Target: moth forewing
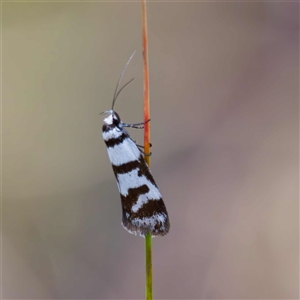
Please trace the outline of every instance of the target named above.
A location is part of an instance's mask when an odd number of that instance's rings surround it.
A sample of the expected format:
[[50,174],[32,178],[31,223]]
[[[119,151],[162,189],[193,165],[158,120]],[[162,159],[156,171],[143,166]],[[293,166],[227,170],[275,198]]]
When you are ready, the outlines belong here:
[[130,137],[126,130],[122,127],[122,123],[118,116],[114,117],[115,111],[110,111],[109,117],[105,118],[103,128],[103,138],[106,144],[109,158],[111,162],[118,186],[121,198],[122,208],[122,224],[126,230],[134,234],[138,233],[142,236],[149,232],[152,236],[162,236],[168,233],[169,227],[169,221],[167,212],[160,191],[159,191],[148,166],[145,161],[142,153],[134,141]]

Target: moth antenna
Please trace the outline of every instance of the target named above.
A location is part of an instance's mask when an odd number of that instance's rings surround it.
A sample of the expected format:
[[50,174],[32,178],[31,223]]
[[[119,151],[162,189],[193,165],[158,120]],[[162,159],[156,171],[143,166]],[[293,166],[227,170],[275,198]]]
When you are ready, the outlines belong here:
[[117,84],[114,94],[112,105],[112,110],[113,110],[115,102],[117,98],[117,97],[123,88],[129,84],[133,79],[131,80],[121,88],[119,92],[118,91],[119,85],[122,79],[124,73],[126,69],[134,55],[136,51],[134,51],[128,60],[121,74],[117,83]]
[[118,92],[117,93],[115,97],[115,101],[118,97],[118,96],[124,88],[134,80],[134,78],[132,78],[132,79],[122,86]]

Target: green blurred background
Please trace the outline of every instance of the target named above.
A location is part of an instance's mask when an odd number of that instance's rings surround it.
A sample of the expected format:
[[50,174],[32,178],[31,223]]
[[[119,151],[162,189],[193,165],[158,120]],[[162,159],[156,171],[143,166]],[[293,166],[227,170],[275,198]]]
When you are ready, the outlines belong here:
[[[247,3],[243,2],[221,3],[148,2],[150,85],[152,128],[152,170],[170,214],[171,230],[166,237],[153,239],[154,279],[154,297],[160,299],[290,299],[299,297],[299,104],[299,3]],[[144,298],[144,240],[129,234],[121,227],[121,207],[118,191],[101,134],[103,120],[99,113],[110,108],[113,94],[120,73],[131,52],[138,50],[127,71],[123,82],[135,76],[135,81],[121,94],[115,107],[125,122],[139,122],[143,120],[142,106],[141,4],[137,2],[90,2],[24,3],[2,2],[2,176],[2,231],[3,235],[2,296],[7,299],[134,299]],[[142,141],[142,133],[131,130],[133,139]]]

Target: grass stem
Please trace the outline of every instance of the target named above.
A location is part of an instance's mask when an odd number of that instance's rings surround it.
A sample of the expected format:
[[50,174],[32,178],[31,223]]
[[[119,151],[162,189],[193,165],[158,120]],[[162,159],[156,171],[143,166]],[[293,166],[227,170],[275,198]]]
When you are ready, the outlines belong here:
[[[150,119],[150,109],[149,86],[149,77],[148,54],[148,42],[147,25],[147,21],[146,0],[142,0],[142,40],[143,62],[143,88],[144,110],[144,122]],[[145,237],[145,250],[146,272],[146,289],[145,296],[146,300],[153,300],[152,291],[152,239],[151,234],[147,233]],[[150,154],[150,122],[146,122],[144,129],[144,150],[145,154]],[[145,160],[150,168],[150,156],[145,156]]]

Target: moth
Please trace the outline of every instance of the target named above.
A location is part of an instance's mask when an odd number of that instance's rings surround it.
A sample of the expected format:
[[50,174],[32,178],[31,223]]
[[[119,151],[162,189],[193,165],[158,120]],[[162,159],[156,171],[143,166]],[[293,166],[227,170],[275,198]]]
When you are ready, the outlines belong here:
[[102,129],[102,135],[107,148],[108,156],[111,163],[121,197],[122,213],[122,225],[128,231],[136,235],[144,236],[149,233],[153,236],[163,236],[168,233],[170,226],[168,214],[160,192],[155,182],[151,172],[144,158],[143,147],[138,145],[130,136],[125,128],[127,127],[140,129],[143,128],[145,123],[127,124],[122,122],[118,113],[114,111],[114,105],[119,94],[133,79],[126,83],[123,87],[118,90],[122,77],[128,65],[134,54],[134,52],[129,59],[122,72],[116,87],[112,103],[112,109],[102,112],[101,115],[106,115]]

